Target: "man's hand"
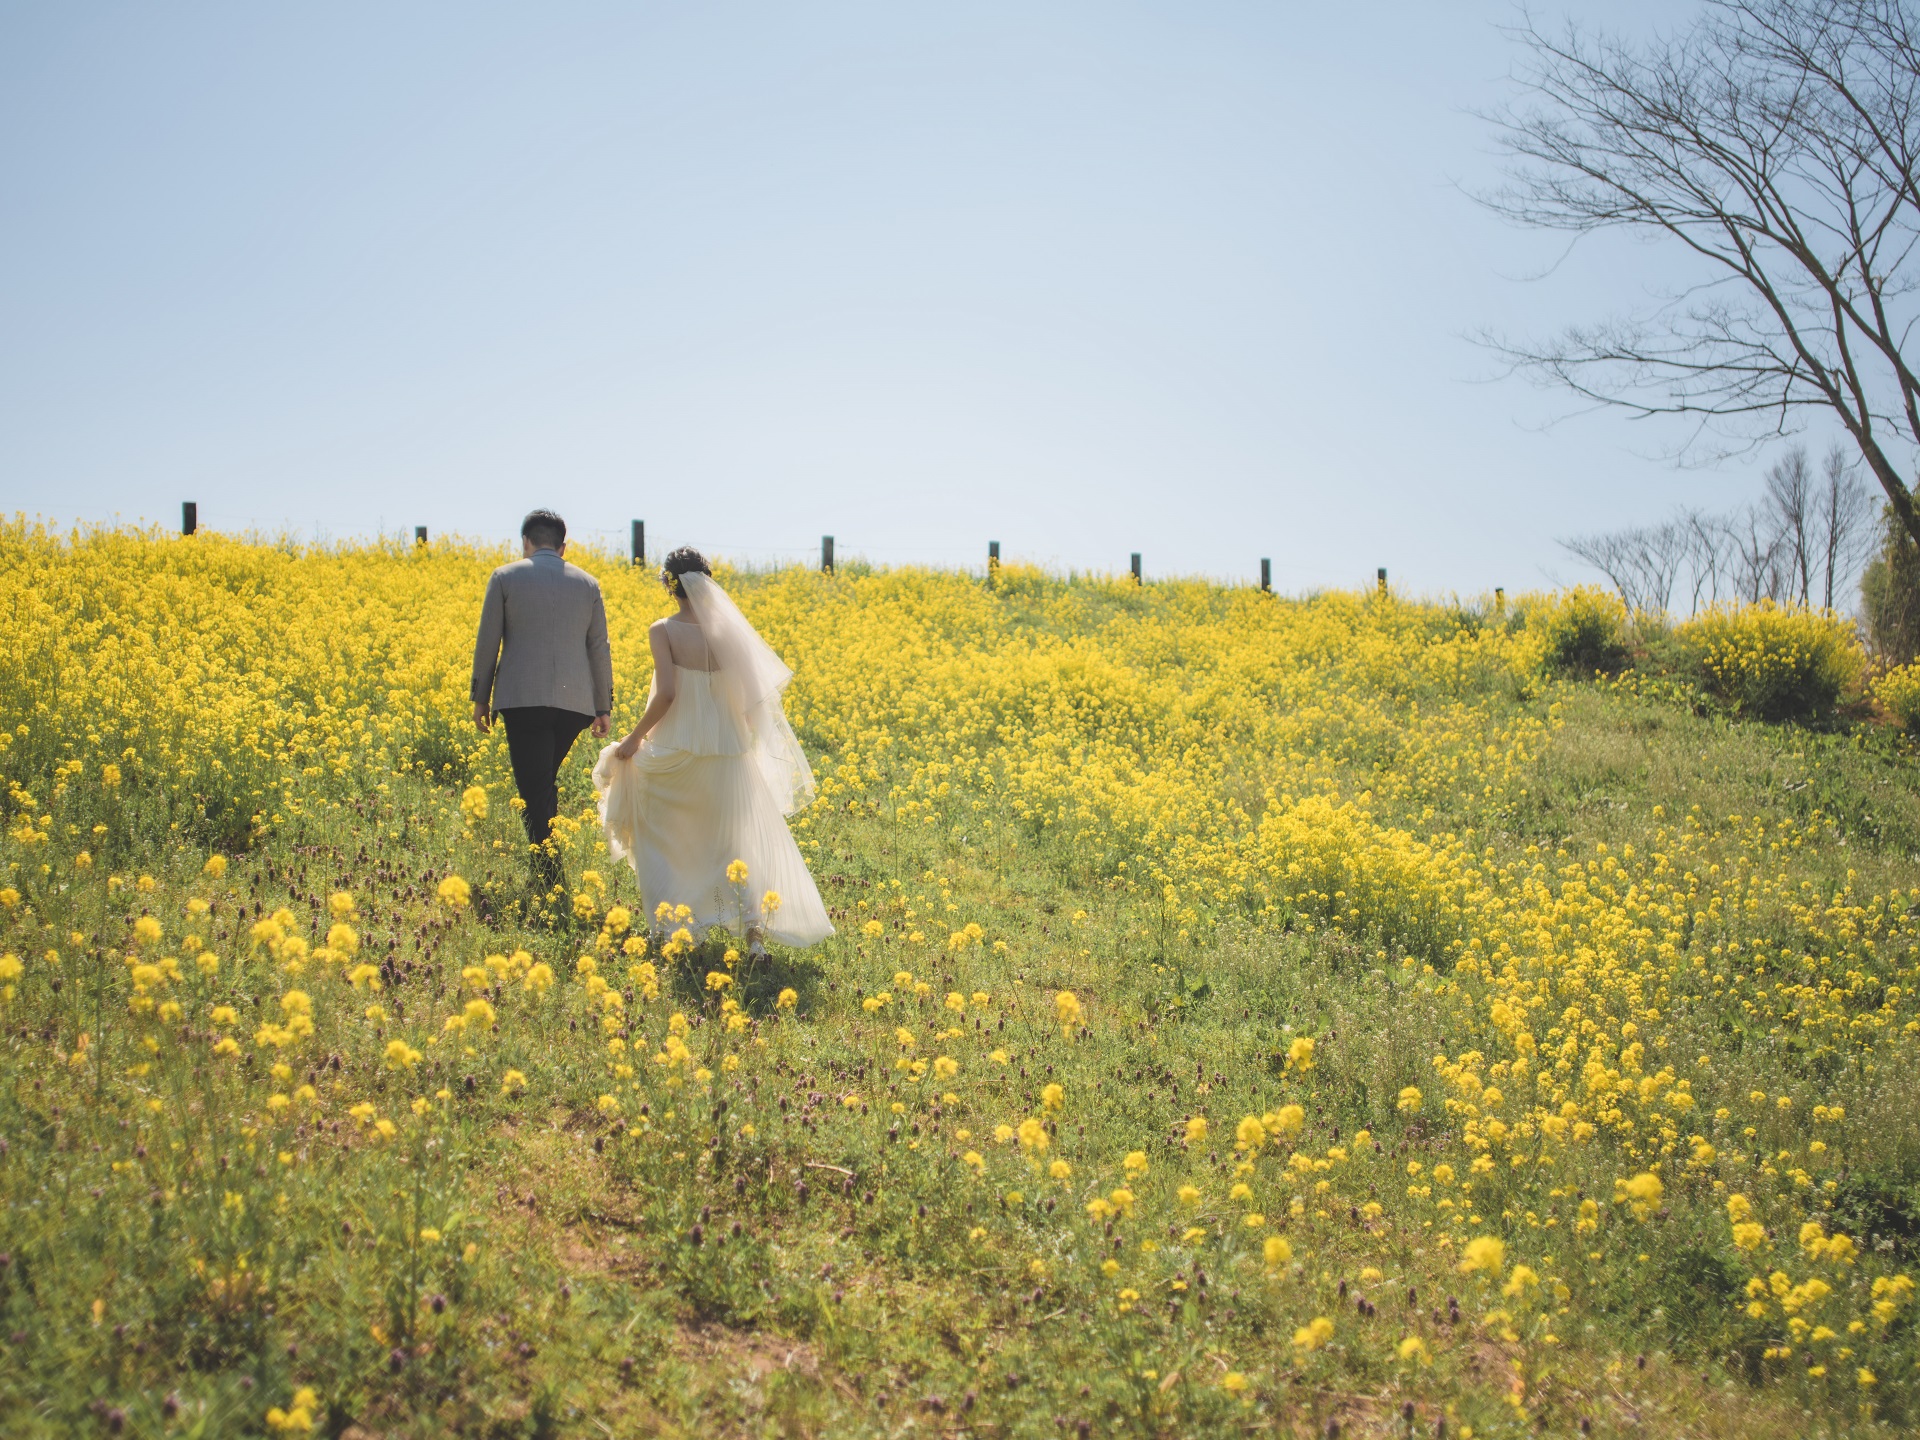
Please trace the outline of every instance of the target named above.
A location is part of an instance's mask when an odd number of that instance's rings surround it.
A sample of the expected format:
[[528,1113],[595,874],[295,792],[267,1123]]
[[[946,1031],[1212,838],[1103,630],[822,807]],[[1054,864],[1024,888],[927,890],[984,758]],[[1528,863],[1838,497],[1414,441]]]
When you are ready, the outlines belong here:
[[473,718],[477,728],[483,733],[490,732],[491,712],[487,701],[475,701],[473,707]]
[[592,722],[591,731],[596,738],[606,738],[610,733],[610,716],[605,713],[598,713]]

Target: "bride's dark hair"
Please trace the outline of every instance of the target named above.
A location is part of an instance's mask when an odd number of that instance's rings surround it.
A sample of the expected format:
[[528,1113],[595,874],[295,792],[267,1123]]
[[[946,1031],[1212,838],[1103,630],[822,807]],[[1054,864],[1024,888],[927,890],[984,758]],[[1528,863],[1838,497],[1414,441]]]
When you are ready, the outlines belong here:
[[711,577],[711,570],[707,561],[699,551],[688,545],[673,550],[666,558],[660,573],[661,581],[675,597],[683,597],[685,592],[680,580],[681,576],[692,571]]

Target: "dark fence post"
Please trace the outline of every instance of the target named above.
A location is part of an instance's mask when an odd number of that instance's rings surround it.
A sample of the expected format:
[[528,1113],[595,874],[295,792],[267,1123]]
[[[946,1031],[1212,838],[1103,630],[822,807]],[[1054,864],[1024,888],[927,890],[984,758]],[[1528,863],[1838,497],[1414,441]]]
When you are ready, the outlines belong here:
[[1262,558],[1260,562],[1260,589],[1264,592],[1271,592],[1271,562],[1269,558]]
[[1377,571],[1377,585],[1379,594],[1384,597],[1387,593],[1388,587],[1387,569],[1381,566]]
[[195,534],[197,529],[197,502],[182,502],[182,535],[191,536]]
[[631,564],[637,567],[645,564],[645,525],[643,520],[635,519],[631,521]]
[[415,527],[415,543],[417,547],[425,547],[428,543],[428,528],[423,525]]
[[1497,611],[1504,612],[1505,605],[1504,592],[1503,587],[1496,587],[1494,591]]
[[1133,582],[1137,584],[1141,583],[1142,577],[1142,558],[1140,552],[1133,552],[1130,557],[1130,572]]
[[822,536],[821,555],[821,569],[823,573],[834,573],[834,537],[830,535]]
[[997,569],[1000,563],[1000,541],[989,541],[988,554],[989,569]]

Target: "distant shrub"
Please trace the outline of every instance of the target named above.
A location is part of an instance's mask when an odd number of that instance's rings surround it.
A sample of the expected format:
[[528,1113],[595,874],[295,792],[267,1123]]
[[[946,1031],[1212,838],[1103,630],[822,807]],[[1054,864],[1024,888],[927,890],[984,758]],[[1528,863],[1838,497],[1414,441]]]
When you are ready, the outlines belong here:
[[1594,586],[1579,586],[1562,593],[1528,617],[1541,630],[1545,662],[1557,670],[1584,676],[1620,669],[1627,659],[1626,631],[1627,613],[1621,601],[1611,593]]
[[1881,676],[1874,686],[1874,694],[1884,708],[1910,732],[1920,732],[1920,661],[1897,667]]
[[1770,721],[1814,719],[1830,711],[1844,689],[1858,677],[1865,660],[1850,622],[1832,613],[1781,607],[1769,600],[1741,608],[1715,607],[1682,624],[1675,632],[1688,659],[1697,667],[1708,690],[1743,715]]
[[1920,657],[1920,551],[1890,506],[1883,512],[1881,549],[1868,565],[1861,579],[1862,608],[1876,652],[1884,659],[1898,666]]

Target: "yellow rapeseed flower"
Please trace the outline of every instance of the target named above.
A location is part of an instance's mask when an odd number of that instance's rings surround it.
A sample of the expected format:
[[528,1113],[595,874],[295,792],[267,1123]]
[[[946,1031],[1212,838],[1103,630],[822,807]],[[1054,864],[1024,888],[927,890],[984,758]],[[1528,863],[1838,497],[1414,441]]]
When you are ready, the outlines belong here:
[[1316,1317],[1305,1326],[1296,1330],[1292,1342],[1295,1348],[1305,1351],[1312,1351],[1323,1347],[1332,1339],[1334,1332],[1333,1322],[1325,1317]]
[[1496,1279],[1500,1276],[1504,1267],[1506,1248],[1504,1242],[1497,1237],[1483,1235],[1470,1240],[1464,1249],[1458,1268],[1463,1273],[1483,1272]]

